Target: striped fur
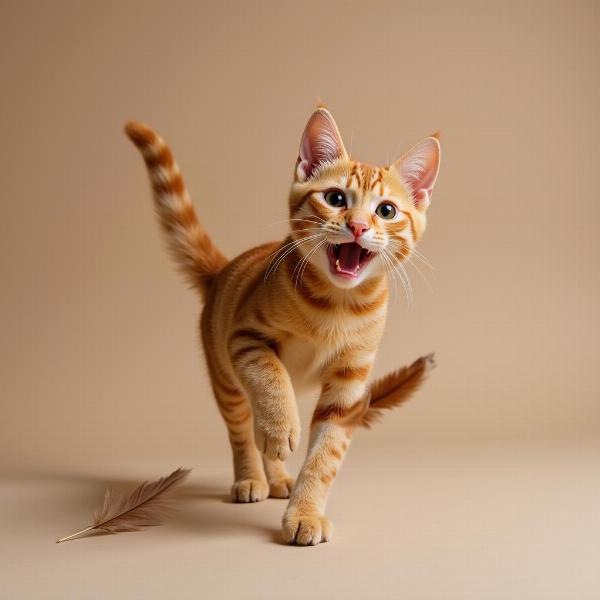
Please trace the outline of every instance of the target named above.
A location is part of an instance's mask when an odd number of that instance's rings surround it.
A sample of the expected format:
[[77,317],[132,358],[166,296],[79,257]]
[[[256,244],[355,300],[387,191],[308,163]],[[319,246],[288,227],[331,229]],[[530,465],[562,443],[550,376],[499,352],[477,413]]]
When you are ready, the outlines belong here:
[[149,174],[152,187],[156,211],[167,241],[170,252],[189,283],[199,291],[204,299],[217,273],[227,264],[227,260],[214,245],[199,223],[179,169],[170,150],[160,136],[148,127],[140,123],[131,121],[125,127],[126,133],[140,151],[145,161]]
[[[435,143],[428,138],[426,146],[391,166],[377,167],[349,159],[332,116],[322,107],[313,114],[304,135],[289,198],[290,234],[284,241],[257,246],[228,262],[199,224],[173,155],[158,134],[140,123],[128,123],[125,131],[141,152],[149,172],[156,210],[171,252],[182,271],[205,301],[200,324],[202,341],[213,390],[229,436],[233,456],[234,478],[231,495],[236,502],[255,502],[270,497],[290,498],[283,520],[283,539],[293,544],[310,545],[331,539],[332,525],[324,515],[326,500],[356,426],[369,427],[383,411],[404,402],[421,384],[434,361],[427,356],[368,387],[367,383],[383,331],[387,310],[390,273],[411,254],[426,225],[425,214],[437,168]],[[298,445],[300,433],[296,394],[309,389],[321,389],[311,424],[308,454],[295,484],[283,463]],[[334,245],[352,241],[370,256],[343,277],[334,265]],[[330,189],[342,190],[348,200],[342,209],[328,205],[324,198]],[[376,212],[380,202],[392,202],[397,210],[394,220],[384,221]],[[361,223],[359,234],[353,233],[353,223]]]

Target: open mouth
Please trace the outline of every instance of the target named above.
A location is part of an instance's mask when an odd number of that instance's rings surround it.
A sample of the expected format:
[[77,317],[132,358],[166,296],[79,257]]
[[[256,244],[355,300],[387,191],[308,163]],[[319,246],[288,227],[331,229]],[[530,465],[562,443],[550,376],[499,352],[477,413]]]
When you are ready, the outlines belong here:
[[362,270],[375,254],[364,248],[355,242],[336,244],[328,246],[327,254],[330,262],[331,272],[335,275],[349,279],[356,278]]

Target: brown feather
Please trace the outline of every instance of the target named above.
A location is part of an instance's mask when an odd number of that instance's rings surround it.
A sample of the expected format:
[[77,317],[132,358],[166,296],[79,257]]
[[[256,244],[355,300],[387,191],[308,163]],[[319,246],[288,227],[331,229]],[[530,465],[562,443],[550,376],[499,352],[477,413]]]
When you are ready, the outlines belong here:
[[368,392],[368,403],[358,425],[363,427],[369,428],[382,417],[382,410],[391,410],[408,400],[413,393],[417,391],[426,378],[429,372],[436,366],[433,353],[415,360],[411,365],[399,369],[372,383]]
[[179,468],[169,475],[152,482],[144,482],[140,485],[128,496],[115,495],[109,488],[106,491],[102,508],[95,512],[92,525],[81,531],[59,540],[58,542],[65,541],[85,532],[93,530],[100,530],[111,533],[130,531],[136,531],[145,526],[160,525],[173,512],[172,495],[175,490],[183,481],[189,473],[190,469]]

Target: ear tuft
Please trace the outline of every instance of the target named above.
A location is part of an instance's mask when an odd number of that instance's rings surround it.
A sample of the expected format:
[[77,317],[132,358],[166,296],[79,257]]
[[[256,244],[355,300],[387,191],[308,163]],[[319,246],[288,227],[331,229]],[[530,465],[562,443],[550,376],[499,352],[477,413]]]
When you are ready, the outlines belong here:
[[439,170],[441,150],[438,135],[434,134],[417,144],[395,163],[396,168],[409,188],[416,207],[423,212],[429,206],[433,189]]
[[325,107],[319,107],[311,116],[305,128],[300,145],[299,156],[296,171],[296,176],[301,182],[310,178],[321,164],[335,161],[340,158],[347,158],[347,154],[342,141],[339,131],[331,113]]

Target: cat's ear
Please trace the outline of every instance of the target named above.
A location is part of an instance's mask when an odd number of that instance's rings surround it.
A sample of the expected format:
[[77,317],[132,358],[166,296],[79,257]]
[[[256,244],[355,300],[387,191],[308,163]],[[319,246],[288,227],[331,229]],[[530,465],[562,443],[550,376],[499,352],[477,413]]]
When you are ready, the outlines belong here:
[[426,210],[429,206],[434,185],[439,171],[441,150],[439,141],[435,135],[423,140],[410,149],[404,156],[394,163],[404,182],[409,186],[416,208],[422,211]]
[[348,158],[337,126],[330,111],[320,106],[311,116],[306,126],[302,137],[296,169],[296,176],[299,181],[305,181],[313,175],[315,170],[320,164],[334,161],[340,158]]

